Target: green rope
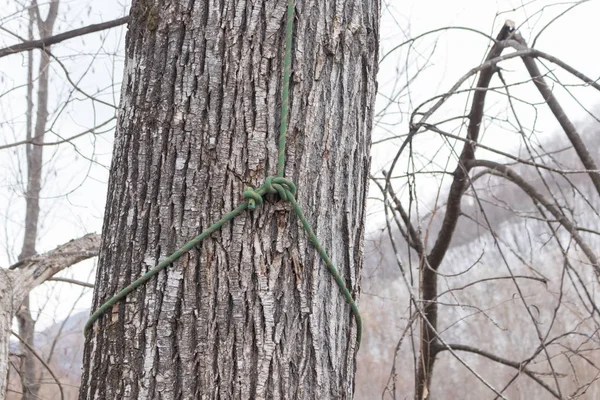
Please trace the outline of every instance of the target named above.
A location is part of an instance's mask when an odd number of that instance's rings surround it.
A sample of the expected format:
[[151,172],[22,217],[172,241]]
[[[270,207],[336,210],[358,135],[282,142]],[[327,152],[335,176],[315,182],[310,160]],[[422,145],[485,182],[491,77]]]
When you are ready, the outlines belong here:
[[312,229],[302,210],[296,201],[295,197],[288,192],[288,201],[292,203],[293,207],[310,239],[310,240],[321,256],[327,267],[337,284],[345,299],[349,304],[354,315],[357,327],[357,346],[359,349],[362,336],[362,319],[357,305],[339,273],[337,269],[318,240],[317,236]]
[[293,30],[294,4],[294,0],[288,0],[287,18],[286,25],[286,34],[284,62],[284,72],[282,94],[281,120],[278,153],[278,161],[277,176],[282,177],[284,176],[285,163],[285,156],[287,133],[287,129],[289,109],[289,84],[291,72],[291,54]]
[[242,213],[245,209],[249,207],[249,200],[241,204],[203,232],[187,243],[181,248],[163,260],[157,265],[146,273],[140,278],[133,282],[125,288],[120,291],[113,297],[107,301],[91,315],[84,328],[85,335],[96,321],[113,306],[137,288],[146,283],[149,279],[174,262],[197,245],[203,240],[210,235],[221,228],[224,224]]
[[87,334],[95,322],[116,304],[137,288],[141,286],[162,270],[173,263],[186,253],[194,248],[207,237],[221,228],[225,224],[243,212],[247,209],[252,210],[263,203],[263,195],[270,193],[278,193],[281,199],[291,203],[295,212],[299,218],[311,242],[320,255],[337,284],[345,299],[350,304],[357,326],[357,347],[360,346],[362,334],[362,320],[357,306],[342,277],[322,246],[295,198],[296,187],[292,181],[283,177],[285,164],[285,156],[286,138],[289,109],[289,89],[294,8],[294,0],[288,0],[286,31],[286,44],[284,60],[284,76],[283,80],[281,120],[278,155],[278,173],[276,177],[267,177],[263,185],[255,190],[248,188],[242,193],[247,200],[225,215],[219,220],[147,272],[140,278],[133,282],[99,307],[90,317],[85,326],[83,333]]

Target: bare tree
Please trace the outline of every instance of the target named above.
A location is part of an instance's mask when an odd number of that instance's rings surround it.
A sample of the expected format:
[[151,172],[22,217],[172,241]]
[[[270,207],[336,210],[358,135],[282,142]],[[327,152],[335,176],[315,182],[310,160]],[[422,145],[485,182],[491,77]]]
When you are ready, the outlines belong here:
[[[54,256],[52,270],[41,279],[26,261],[34,259],[37,253],[36,244],[39,238],[39,227],[42,222],[40,202],[45,178],[51,173],[57,152],[50,151],[50,156],[44,156],[44,149],[56,149],[65,144],[75,149],[76,153],[82,154],[75,143],[75,139],[100,133],[100,128],[106,128],[106,122],[98,124],[83,132],[75,135],[61,135],[56,129],[57,122],[68,105],[79,100],[73,98],[72,93],[76,92],[83,95],[93,102],[114,107],[100,98],[100,94],[88,95],[80,86],[82,77],[73,78],[63,60],[55,55],[50,46],[63,41],[124,24],[128,17],[88,26],[53,36],[54,27],[59,15],[59,0],[54,0],[41,6],[43,14],[36,1],[21,5],[29,18],[27,36],[23,37],[16,31],[11,30],[5,22],[11,17],[3,15],[0,30],[11,37],[18,39],[21,43],[0,49],[0,57],[27,51],[26,105],[24,139],[0,145],[0,151],[18,155],[23,148],[26,166],[18,171],[25,171],[24,186],[22,196],[25,200],[24,223],[20,224],[24,236],[18,257],[19,263],[29,270],[20,272],[2,270],[2,286],[11,289],[12,293],[3,297],[2,312],[9,322],[1,325],[0,378],[0,398],[4,398],[6,389],[6,373],[9,369],[8,344],[11,317],[16,316],[19,324],[19,334],[14,334],[22,344],[17,364],[12,364],[22,387],[19,397],[30,399],[43,397],[40,387],[48,371],[55,378],[54,372],[47,370],[53,353],[52,348],[47,358],[35,347],[35,318],[31,311],[29,293],[33,287],[43,283],[46,279],[77,261],[94,256],[97,252],[98,236],[80,238],[80,241],[92,240],[93,244],[87,243],[82,244],[85,250],[77,251],[65,258],[58,259]],[[55,109],[51,99],[53,95],[50,85],[52,65],[56,66],[64,75],[71,94]],[[35,57],[33,49],[40,49],[38,73],[34,74]],[[15,87],[0,95],[3,101],[13,92],[21,88]],[[39,32],[40,40],[34,40],[34,27]],[[57,136],[61,139],[57,141],[48,140],[48,136]],[[7,236],[15,234],[5,225]],[[18,288],[13,285],[25,283],[26,287]],[[3,124],[4,128],[10,128],[11,124]],[[9,141],[8,135],[4,135],[3,140]],[[62,261],[69,262],[64,265],[57,265]]]
[[[4,399],[6,391],[6,381],[8,370],[8,358],[9,340],[12,320],[17,313],[19,306],[27,296],[31,290],[62,270],[81,261],[97,255],[100,239],[99,235],[91,234],[61,246],[54,250],[45,254],[37,255],[23,259],[9,269],[0,269],[0,328],[0,399]],[[27,348],[29,354],[34,354],[32,346]],[[21,338],[25,346],[29,346],[25,338]]]
[[[31,99],[33,84],[33,75],[31,71],[31,63],[28,67],[28,75],[27,79],[28,93],[27,138],[29,142],[26,146],[27,176],[27,188],[25,193],[26,207],[23,244],[19,259],[23,260],[36,254],[36,246],[40,209],[40,197],[42,186],[43,160],[43,148],[40,144],[44,142],[48,113],[48,88],[50,69],[50,55],[42,51],[37,80],[37,98],[36,105],[35,126],[32,133],[29,125],[33,119],[33,103]],[[36,359],[34,355],[29,349],[34,347],[35,325],[30,309],[30,300],[27,294],[17,315],[20,336],[23,340],[22,346],[23,362],[21,370],[21,379],[23,390],[23,400],[38,399],[39,385],[36,370]],[[36,0],[32,0],[30,11],[30,28],[34,18],[41,37],[45,38],[52,35],[55,22],[58,15],[59,0],[51,0],[46,18],[41,17]],[[33,63],[33,58],[30,51],[28,60]],[[31,27],[29,33],[32,33]]]
[[[599,201],[598,169],[592,148],[597,147],[597,139],[583,137],[563,108],[552,85],[571,88],[551,70],[542,73],[538,66],[549,61],[592,89],[600,90],[597,80],[586,76],[562,60],[528,46],[511,21],[507,21],[490,48],[483,62],[459,79],[451,89],[417,106],[411,114],[407,133],[401,136],[400,149],[384,174],[372,177],[381,192],[387,217],[388,235],[409,303],[405,328],[396,348],[397,355],[414,356],[400,359],[414,362],[414,397],[420,400],[431,398],[508,398],[518,390],[532,398],[578,398],[590,394],[597,381],[600,356],[597,337],[600,320],[593,296],[600,271],[597,257]],[[522,121],[527,119],[522,105],[541,110],[544,105],[553,113],[570,144],[565,150],[546,149],[544,144],[535,141],[535,129],[527,128]],[[524,150],[521,155],[502,151],[480,140],[488,122],[504,122],[520,135]],[[451,181],[448,189],[439,188],[428,213],[423,214],[419,200],[419,176],[438,176],[438,182]],[[445,163],[419,154],[419,138],[433,134],[441,136],[448,158]],[[406,368],[400,369],[394,356],[392,372],[383,397],[406,393]],[[510,82],[499,64],[520,57],[530,79],[524,82]],[[441,110],[451,98],[469,95],[469,108],[463,115],[446,116]],[[513,86],[530,84],[540,92],[542,104],[524,100],[512,92]],[[497,102],[501,92],[505,97],[507,117],[486,114],[486,104],[491,94]],[[491,334],[496,329],[505,330],[519,341],[511,346]],[[467,371],[469,384],[478,387],[472,393],[464,394],[466,378],[459,371]],[[498,312],[509,300],[513,307],[504,315]],[[465,89],[464,84],[477,75],[475,86]],[[508,228],[509,223],[521,226],[516,234]],[[494,372],[481,366],[498,364]],[[460,245],[468,250],[460,254]],[[464,127],[466,137],[459,134]]]

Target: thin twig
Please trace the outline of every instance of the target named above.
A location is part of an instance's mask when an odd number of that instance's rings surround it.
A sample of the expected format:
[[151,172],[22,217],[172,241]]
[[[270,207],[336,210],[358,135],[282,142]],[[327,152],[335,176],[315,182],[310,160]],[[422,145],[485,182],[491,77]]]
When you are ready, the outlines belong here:
[[22,338],[15,332],[11,329],[11,334],[17,338],[33,355],[37,358],[48,371],[52,377],[59,388],[61,400],[65,400],[63,388],[58,378],[50,367],[36,351]]

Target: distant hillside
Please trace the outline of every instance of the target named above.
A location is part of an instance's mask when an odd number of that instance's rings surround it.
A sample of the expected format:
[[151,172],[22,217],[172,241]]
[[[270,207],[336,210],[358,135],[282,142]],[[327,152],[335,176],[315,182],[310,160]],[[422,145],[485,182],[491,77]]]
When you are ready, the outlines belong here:
[[[76,399],[78,395],[78,391],[82,367],[83,348],[84,344],[83,328],[89,316],[89,311],[82,311],[56,323],[36,334],[36,350],[51,367],[63,385],[63,389],[65,393],[65,400]],[[59,399],[59,392],[53,378],[41,366],[38,370],[44,383],[40,392],[40,398],[47,399]],[[21,396],[16,392],[20,391],[20,383],[12,367],[9,377],[9,386],[14,392],[8,391],[7,400],[20,400]],[[10,345],[12,354],[19,354],[20,350],[17,341],[11,341]],[[16,357],[12,357],[13,365],[18,365],[19,361]]]

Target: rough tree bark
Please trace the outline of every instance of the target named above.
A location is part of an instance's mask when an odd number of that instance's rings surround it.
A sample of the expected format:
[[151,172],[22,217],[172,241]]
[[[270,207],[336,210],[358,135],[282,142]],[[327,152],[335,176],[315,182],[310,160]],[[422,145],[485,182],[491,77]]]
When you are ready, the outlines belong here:
[[[257,186],[276,171],[286,1],[159,2],[133,1],[126,50],[127,56],[93,305],[94,309],[240,203],[245,186]],[[135,292],[95,323],[87,338],[80,398],[134,399],[259,398],[352,398],[354,387],[356,328],[351,311],[290,209],[274,197],[253,212],[244,213]],[[372,113],[376,86],[379,4],[376,0],[299,1],[296,7],[291,92],[291,109],[285,175],[298,185],[298,200],[356,298],[361,269]]]
[[[19,260],[28,258],[36,254],[37,231],[39,220],[40,206],[39,201],[41,192],[43,161],[43,146],[35,145],[44,142],[46,124],[48,117],[48,90],[50,57],[48,53],[41,51],[40,58],[37,94],[37,108],[33,138],[31,134],[31,127],[33,110],[30,91],[33,84],[31,69],[32,56],[29,56],[27,106],[28,104],[27,127],[27,140],[33,142],[26,145],[27,172],[26,208],[23,244]],[[17,314],[19,333],[24,342],[21,346],[21,351],[23,355],[20,373],[22,385],[22,400],[32,400],[37,399],[40,386],[36,373],[36,359],[27,346],[34,348],[35,323],[30,312],[30,296],[26,295]],[[42,19],[36,2],[32,1],[29,16],[37,20],[37,26],[42,38],[51,36],[58,13],[59,0],[52,0],[50,4],[46,19]]]

